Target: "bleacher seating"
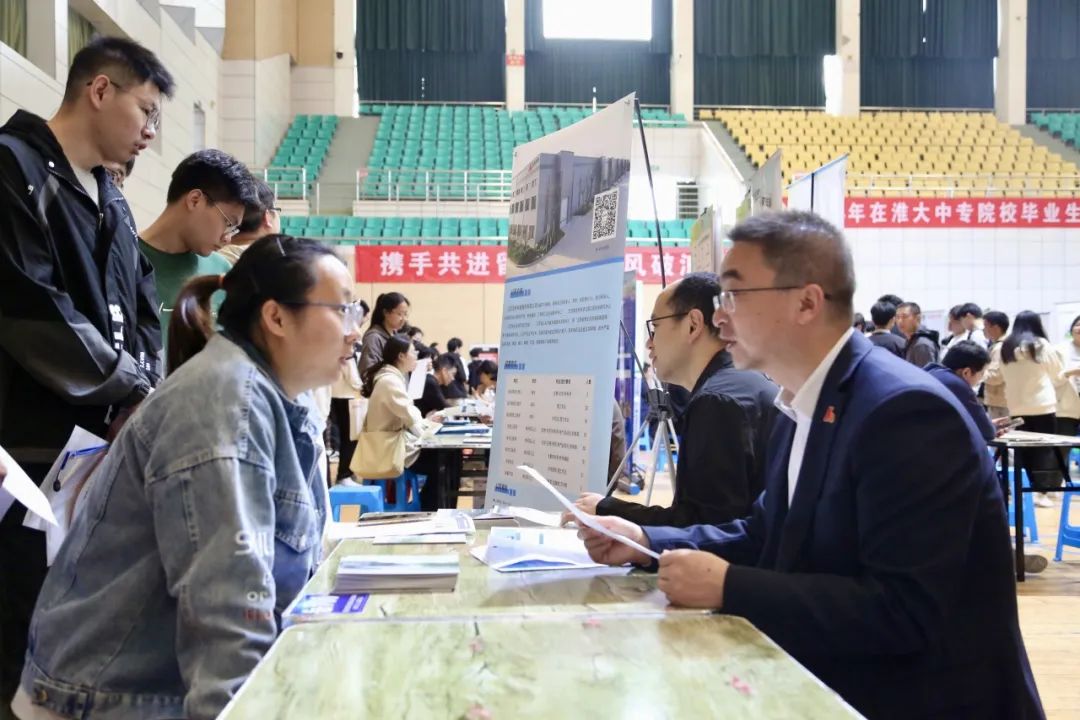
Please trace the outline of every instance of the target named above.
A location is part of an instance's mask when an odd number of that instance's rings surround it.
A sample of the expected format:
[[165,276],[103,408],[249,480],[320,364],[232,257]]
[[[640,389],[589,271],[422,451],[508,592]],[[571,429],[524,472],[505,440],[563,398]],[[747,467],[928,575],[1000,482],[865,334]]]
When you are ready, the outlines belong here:
[[[1078,167],[985,112],[867,112],[853,118],[831,116],[819,111],[769,110],[717,110],[712,113],[726,128],[754,164],[759,166],[778,148],[783,149],[784,183],[789,183],[797,174],[812,170],[844,153],[849,153],[849,195],[864,195],[890,191],[922,196],[976,196],[995,193],[1026,192],[1030,194],[1070,196],[1079,191],[1074,177]],[[892,177],[862,177],[858,175],[883,175]]]
[[267,182],[276,188],[278,197],[292,198],[304,196],[302,167],[306,172],[307,183],[316,182],[338,124],[338,117],[334,115],[300,115],[294,118],[271,163],[271,168],[267,172]]
[[[282,232],[292,235],[336,241],[368,241],[380,244],[469,244],[492,245],[504,244],[509,231],[508,218],[467,217],[360,217],[339,215],[317,216],[283,216],[282,221]],[[632,246],[653,244],[655,236],[655,222],[642,220],[628,220],[628,244]],[[661,236],[677,245],[686,243],[693,220],[670,220],[661,222]]]
[[1031,123],[1040,128],[1059,138],[1064,142],[1074,147],[1080,147],[1080,112],[1036,112],[1031,115]]
[[[439,198],[482,197],[501,197],[506,191],[494,186],[502,176],[500,172],[512,169],[513,147],[539,138],[579,121],[592,113],[591,108],[573,107],[541,107],[520,111],[508,111],[490,106],[446,105],[361,105],[360,114],[379,114],[381,118],[368,164],[368,175],[362,187],[362,194],[367,197],[384,197],[391,182],[400,198],[421,198],[431,194],[429,185],[437,186]],[[685,125],[685,118],[654,108],[643,108],[642,117],[646,124],[660,123],[678,126]],[[468,171],[474,174],[469,185],[479,182],[487,185],[470,191],[465,185],[462,174],[448,171]]]

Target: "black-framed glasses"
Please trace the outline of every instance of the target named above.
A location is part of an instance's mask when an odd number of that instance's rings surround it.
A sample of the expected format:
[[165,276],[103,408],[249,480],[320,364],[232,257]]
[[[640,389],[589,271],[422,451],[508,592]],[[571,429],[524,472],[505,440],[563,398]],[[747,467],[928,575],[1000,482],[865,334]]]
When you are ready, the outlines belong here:
[[683,317],[689,314],[689,311],[647,319],[645,322],[646,329],[650,340],[655,338],[656,324],[657,321],[666,319]]
[[200,190],[207,199],[210,205],[217,210],[225,222],[225,230],[222,235],[225,239],[230,240],[240,231],[240,224],[227,216],[219,207],[210,194],[204,190]]
[[[714,310],[718,310],[722,309],[729,314],[735,312],[736,308],[736,296],[747,293],[754,293],[772,291],[786,291],[802,289],[805,285],[798,285],[794,286],[776,286],[749,288],[744,288],[729,290],[723,290],[716,296],[714,296],[713,301]],[[828,293],[822,294],[826,300],[831,300],[834,298]]]
[[[161,108],[156,106],[149,110],[145,109],[140,102],[139,105],[140,109],[146,117],[144,128],[151,130],[156,133],[160,130],[161,116]],[[131,94],[129,90],[123,85],[109,77],[105,76],[109,83],[114,86],[117,90],[124,93]],[[93,84],[93,79],[85,84],[89,86]]]
[[292,307],[303,307],[310,306],[327,307],[335,309],[341,314],[344,329],[347,335],[352,329],[359,330],[365,316],[363,307],[359,301],[341,304],[333,303],[310,301],[295,301],[293,302],[284,302],[280,304]]

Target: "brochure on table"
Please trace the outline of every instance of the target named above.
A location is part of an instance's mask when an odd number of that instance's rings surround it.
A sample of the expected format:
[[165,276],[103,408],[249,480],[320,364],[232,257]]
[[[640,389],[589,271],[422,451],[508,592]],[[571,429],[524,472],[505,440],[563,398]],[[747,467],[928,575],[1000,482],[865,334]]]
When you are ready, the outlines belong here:
[[576,529],[526,528],[496,527],[491,529],[486,545],[477,546],[471,550],[472,556],[500,572],[513,572],[604,567],[590,558],[582,540],[578,538]]
[[523,463],[538,467],[565,496],[575,498],[583,491],[602,492],[606,486],[623,279],[633,108],[632,94],[586,119],[560,131],[515,149],[502,334],[499,351],[500,372],[486,505],[505,504],[555,510],[553,498],[514,469]]

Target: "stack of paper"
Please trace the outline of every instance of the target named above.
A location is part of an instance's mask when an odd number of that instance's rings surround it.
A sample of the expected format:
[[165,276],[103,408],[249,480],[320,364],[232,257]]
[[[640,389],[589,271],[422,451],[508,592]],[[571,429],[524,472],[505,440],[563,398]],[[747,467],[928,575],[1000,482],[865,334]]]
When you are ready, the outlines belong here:
[[475,532],[475,526],[470,516],[462,512],[450,510],[440,511],[434,515],[416,512],[417,520],[412,520],[399,517],[367,521],[368,514],[357,523],[331,522],[328,531],[328,536],[331,540],[354,539],[369,539],[436,534],[446,534],[471,533]]
[[537,570],[570,569],[604,567],[591,560],[582,541],[577,536],[577,531],[572,529],[552,529],[536,527],[519,528],[493,527],[490,532],[487,545],[474,548],[471,552],[476,558],[501,572],[513,572]]
[[283,619],[283,627],[289,627],[297,623],[335,619],[346,619],[351,616],[362,614],[369,596],[365,594],[355,595],[334,595],[311,594],[301,596],[287,609]]
[[459,572],[459,556],[455,553],[446,554],[402,555],[364,555],[346,556],[340,560],[335,579],[333,594],[349,594],[379,592],[399,593],[404,592],[433,592],[454,590]]

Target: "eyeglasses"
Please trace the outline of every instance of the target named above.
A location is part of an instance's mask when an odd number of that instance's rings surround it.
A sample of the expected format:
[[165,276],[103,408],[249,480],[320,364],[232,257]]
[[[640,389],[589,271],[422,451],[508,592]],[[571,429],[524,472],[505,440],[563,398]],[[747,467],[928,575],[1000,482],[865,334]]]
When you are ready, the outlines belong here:
[[200,190],[207,199],[210,205],[217,210],[225,222],[225,230],[222,235],[226,239],[230,239],[240,232],[239,224],[227,216],[218,206],[209,193],[204,190]]
[[[729,314],[735,312],[736,308],[736,296],[741,294],[774,291],[787,291],[801,289],[806,286],[774,286],[769,287],[745,288],[721,291],[718,296],[714,296],[713,301],[714,310],[718,310],[722,309]],[[828,293],[824,293],[823,296],[826,300],[832,300],[833,296]]]
[[686,312],[678,313],[660,317],[647,319],[645,322],[646,329],[650,340],[655,338],[656,324],[657,321],[666,319],[683,317],[689,314],[689,311]]
[[328,303],[324,302],[304,301],[302,302],[283,302],[282,304],[293,307],[303,307],[310,306],[327,307],[335,309],[342,315],[342,321],[345,332],[347,333],[354,329],[358,330],[363,322],[365,315],[363,307],[359,301],[343,304]]
[[[140,109],[146,117],[144,129],[149,129],[156,133],[160,130],[161,114],[160,107],[153,107],[148,110],[139,102]],[[115,87],[118,91],[131,94],[127,88],[113,80],[107,76],[105,76],[109,83]],[[92,85],[93,81],[85,83],[88,86]]]

